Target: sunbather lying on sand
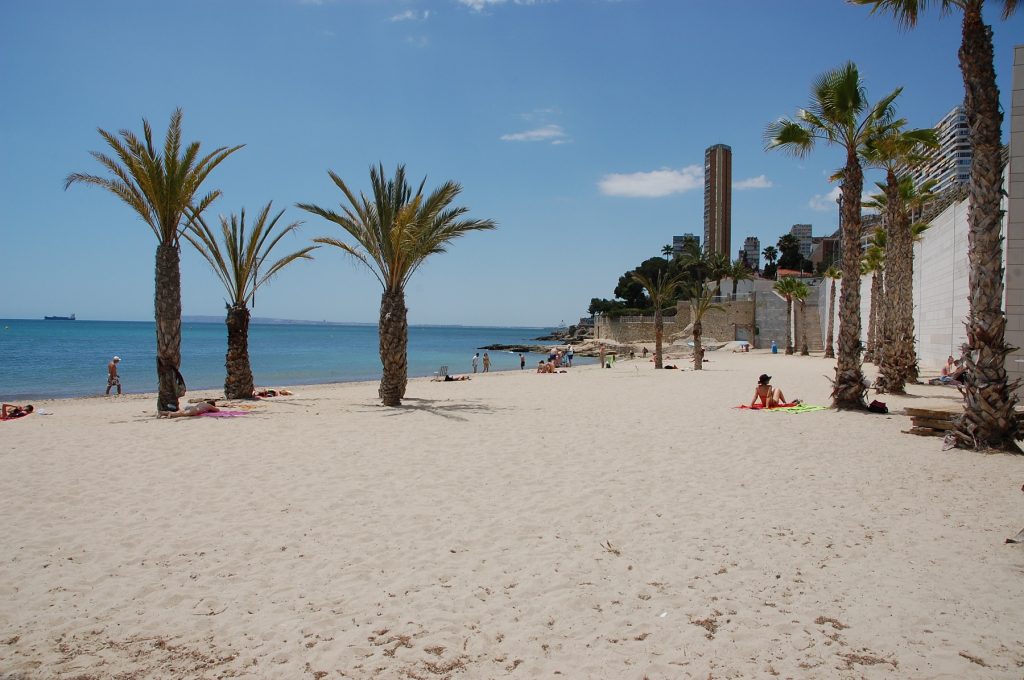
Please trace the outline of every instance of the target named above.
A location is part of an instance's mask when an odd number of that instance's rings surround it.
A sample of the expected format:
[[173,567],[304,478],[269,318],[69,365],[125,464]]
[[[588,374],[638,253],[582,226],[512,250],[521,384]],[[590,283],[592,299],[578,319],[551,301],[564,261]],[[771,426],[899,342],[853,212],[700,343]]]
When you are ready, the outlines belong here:
[[158,415],[162,417],[170,418],[198,416],[204,413],[211,412],[218,412],[219,408],[215,405],[214,400],[207,400],[192,404],[187,404],[177,411],[161,411]]
[[470,380],[470,376],[459,376],[445,375],[444,380],[445,382],[452,381],[465,381]]
[[253,397],[271,397],[292,395],[293,393],[286,389],[262,389],[256,388],[253,393]]
[[24,406],[3,403],[0,409],[0,420],[9,420],[19,418],[31,414],[34,410],[33,404],[28,404]]

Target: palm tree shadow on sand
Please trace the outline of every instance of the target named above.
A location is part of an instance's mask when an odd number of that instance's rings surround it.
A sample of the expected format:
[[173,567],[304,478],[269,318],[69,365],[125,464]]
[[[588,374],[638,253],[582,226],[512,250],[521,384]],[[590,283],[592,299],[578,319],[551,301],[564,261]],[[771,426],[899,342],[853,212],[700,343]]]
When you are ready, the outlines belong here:
[[489,414],[496,412],[495,408],[486,404],[470,402],[454,402],[450,400],[444,400],[413,398],[406,397],[401,406],[384,414],[389,417],[399,416],[403,414],[418,411],[424,412],[451,420],[468,421],[460,414],[479,413]]

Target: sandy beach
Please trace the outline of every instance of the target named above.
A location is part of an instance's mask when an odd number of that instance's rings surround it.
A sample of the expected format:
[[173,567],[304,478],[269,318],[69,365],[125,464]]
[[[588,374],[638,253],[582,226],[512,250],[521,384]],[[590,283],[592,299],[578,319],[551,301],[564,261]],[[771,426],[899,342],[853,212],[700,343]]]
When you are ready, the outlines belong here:
[[612,370],[584,366],[564,374],[492,373],[464,382],[411,381],[401,410],[378,406],[376,382],[293,388],[295,395],[259,401],[243,417],[156,419],[152,396],[63,400],[36,404],[52,413],[0,424],[0,678],[538,678],[1020,678],[1024,672],[1024,546],[1003,544],[1024,525],[1024,460],[941,448],[941,439],[902,434],[911,425],[901,408],[959,401],[956,389],[914,385],[908,398],[884,396],[890,415],[823,411],[795,414],[739,410],[763,371],[790,397],[827,406],[834,363],[820,358],[755,353],[709,353],[705,371],[655,371],[648,360],[619,361]]

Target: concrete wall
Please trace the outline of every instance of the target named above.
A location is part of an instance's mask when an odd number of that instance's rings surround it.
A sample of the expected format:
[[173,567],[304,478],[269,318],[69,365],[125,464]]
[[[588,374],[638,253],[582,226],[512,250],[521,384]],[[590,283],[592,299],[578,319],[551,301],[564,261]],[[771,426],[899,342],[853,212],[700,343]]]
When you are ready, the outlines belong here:
[[[749,339],[749,329],[754,323],[754,302],[749,300],[741,300],[722,303],[724,310],[711,310],[706,313],[702,322],[702,333],[705,338],[721,341],[730,341],[736,339]],[[609,340],[629,344],[654,341],[654,329],[653,316],[645,317],[625,317],[614,319],[601,315],[595,328],[595,338]],[[664,317],[664,338],[668,341],[684,332],[690,323],[691,316],[688,302],[680,302],[677,306],[677,314],[673,317]]]

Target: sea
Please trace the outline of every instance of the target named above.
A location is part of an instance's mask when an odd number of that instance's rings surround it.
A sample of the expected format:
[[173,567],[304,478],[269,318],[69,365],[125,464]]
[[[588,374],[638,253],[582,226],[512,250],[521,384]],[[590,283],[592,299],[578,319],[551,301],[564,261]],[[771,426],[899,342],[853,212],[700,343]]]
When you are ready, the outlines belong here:
[[[115,354],[121,358],[118,369],[124,393],[157,392],[154,322],[60,321],[0,319],[0,400],[7,402],[102,395],[106,388],[107,364]],[[382,372],[378,349],[377,325],[287,322],[264,322],[253,320],[249,330],[249,352],[256,386],[269,387],[379,380]],[[452,374],[470,373],[472,355],[483,345],[501,344],[552,345],[535,338],[552,333],[553,328],[442,326],[409,326],[409,377],[430,376],[446,365]],[[182,373],[190,390],[223,389],[227,331],[224,322],[184,322],[182,330]],[[491,371],[519,370],[518,353],[490,351]],[[538,362],[539,355],[527,355],[527,371]],[[597,360],[580,357],[577,361],[590,364]]]

